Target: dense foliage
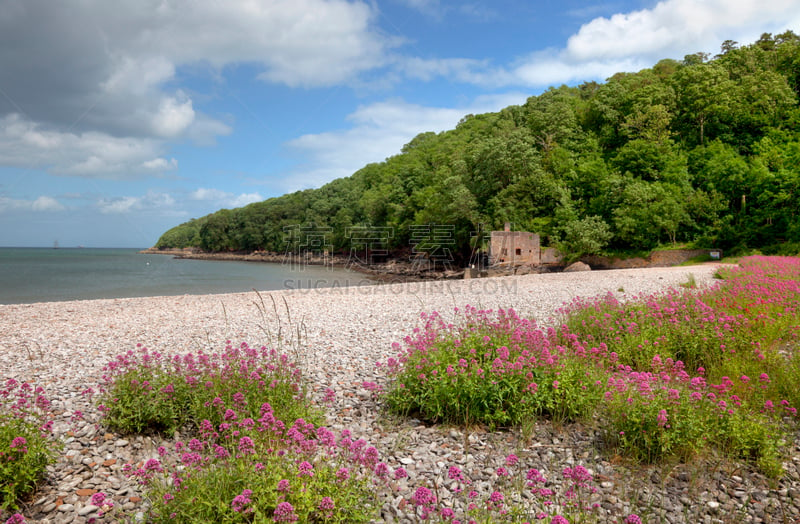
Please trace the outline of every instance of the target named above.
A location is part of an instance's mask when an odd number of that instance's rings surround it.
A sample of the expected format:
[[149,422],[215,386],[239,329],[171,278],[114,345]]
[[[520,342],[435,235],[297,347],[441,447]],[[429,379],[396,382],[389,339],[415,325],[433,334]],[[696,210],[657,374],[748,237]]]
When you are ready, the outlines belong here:
[[[518,106],[510,106],[497,113],[465,116],[453,131],[419,134],[397,155],[314,190],[301,191],[231,210],[225,209],[170,229],[158,240],[157,247],[199,247],[208,251],[285,251],[288,227],[303,225],[326,230],[325,246],[347,252],[353,245],[352,227],[389,228],[393,233],[385,238],[385,248],[397,250],[419,243],[413,227],[444,223],[452,228],[445,237],[455,255],[469,256],[475,231],[501,228],[504,222],[513,222],[516,229],[539,232],[546,244],[556,245],[572,256],[608,250],[648,250],[661,244],[682,242],[725,248],[761,248],[769,252],[800,247],[800,107],[800,37],[791,31],[775,36],[767,34],[748,47],[727,40],[713,60],[703,53],[686,56],[683,61],[667,59],[636,73],[617,73],[605,83],[588,82],[575,87],[552,88]],[[441,249],[441,242],[432,234],[423,249]]]

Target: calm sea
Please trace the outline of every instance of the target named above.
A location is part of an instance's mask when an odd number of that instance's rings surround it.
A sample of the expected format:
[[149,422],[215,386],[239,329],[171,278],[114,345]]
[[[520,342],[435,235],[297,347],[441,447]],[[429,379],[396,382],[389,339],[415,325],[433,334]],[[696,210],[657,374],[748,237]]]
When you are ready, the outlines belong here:
[[368,280],[362,274],[342,269],[327,269],[315,265],[296,270],[286,265],[254,262],[183,260],[166,255],[139,254],[136,249],[42,248],[0,248],[0,304],[27,303],[53,301],[195,294],[205,294],[308,288],[368,284]]

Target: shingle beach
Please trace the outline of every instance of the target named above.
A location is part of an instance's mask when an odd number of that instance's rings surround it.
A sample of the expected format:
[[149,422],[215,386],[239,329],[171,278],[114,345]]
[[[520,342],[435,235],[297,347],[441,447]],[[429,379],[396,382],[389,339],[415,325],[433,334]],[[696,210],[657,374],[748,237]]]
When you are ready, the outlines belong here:
[[[97,407],[81,392],[100,385],[103,364],[140,344],[165,354],[222,350],[227,342],[274,346],[278,332],[292,335],[282,345],[296,349],[306,374],[320,396],[328,386],[336,391],[336,402],[328,409],[328,426],[349,429],[378,448],[388,465],[402,465],[409,472],[408,485],[441,475],[444,463],[456,463],[474,471],[486,471],[486,486],[507,453],[514,452],[529,466],[553,472],[569,465],[582,464],[594,472],[599,490],[597,497],[606,515],[624,515],[633,499],[648,501],[665,522],[800,522],[798,462],[786,463],[787,477],[774,485],[746,471],[723,474],[722,469],[704,474],[702,487],[681,468],[644,468],[643,478],[636,481],[625,467],[611,464],[594,446],[589,433],[573,427],[556,434],[544,423],[530,442],[520,442],[516,432],[490,433],[477,429],[466,436],[457,428],[425,426],[414,420],[388,422],[372,395],[361,386],[364,381],[385,382],[385,376],[374,365],[396,355],[391,346],[420,325],[420,313],[438,311],[447,319],[456,307],[470,305],[486,309],[511,308],[545,326],[556,322],[557,310],[577,297],[592,297],[611,293],[622,299],[676,287],[693,275],[699,286],[711,284],[716,264],[698,266],[541,274],[485,279],[373,285],[347,288],[299,289],[255,293],[115,299],[11,305],[0,305],[0,376],[42,385],[60,413],[55,425],[56,435],[67,444],[32,503],[22,512],[30,522],[88,522],[98,509],[89,504],[90,494],[103,490],[132,522],[145,519],[147,502],[137,485],[122,475],[122,465],[153,457],[159,438],[125,436],[107,432],[101,425]],[[386,496],[382,518],[387,521],[413,521],[402,511],[401,495]],[[70,422],[74,411],[84,412],[83,422]]]

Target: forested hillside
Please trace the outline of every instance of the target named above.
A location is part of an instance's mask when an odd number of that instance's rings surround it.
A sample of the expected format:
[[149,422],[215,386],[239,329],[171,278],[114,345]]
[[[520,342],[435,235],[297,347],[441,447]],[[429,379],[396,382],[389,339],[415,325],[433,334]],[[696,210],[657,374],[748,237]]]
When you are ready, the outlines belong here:
[[667,59],[636,73],[618,73],[602,84],[590,82],[574,87],[560,86],[496,113],[465,116],[453,131],[419,134],[396,155],[317,189],[301,191],[231,210],[224,209],[164,232],[156,247],[199,247],[207,251],[283,251],[286,247],[286,226],[304,225],[330,229],[325,242],[337,250],[348,251],[352,226],[391,228],[390,249],[408,248],[415,225],[449,224],[458,254],[470,253],[472,234],[480,228],[496,229],[511,221],[516,229],[541,233],[543,244],[557,246],[573,256],[607,251],[644,250],[671,243],[692,243],[704,247],[800,250],[800,37],[791,31],[775,36],[766,34],[750,46],[724,41],[720,54],[712,58],[702,53],[686,56],[683,61]]

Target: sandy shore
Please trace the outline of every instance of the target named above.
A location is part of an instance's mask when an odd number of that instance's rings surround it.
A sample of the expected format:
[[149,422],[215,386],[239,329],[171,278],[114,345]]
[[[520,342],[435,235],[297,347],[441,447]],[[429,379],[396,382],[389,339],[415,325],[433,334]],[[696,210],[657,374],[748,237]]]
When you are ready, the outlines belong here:
[[[545,325],[553,323],[558,309],[575,298],[612,294],[622,299],[676,287],[693,276],[699,285],[711,284],[716,264],[687,267],[614,270],[579,273],[556,273],[461,281],[442,281],[341,288],[289,290],[261,293],[136,298],[10,305],[0,305],[0,380],[11,377],[44,386],[60,414],[54,430],[65,442],[65,450],[25,513],[29,522],[87,522],[91,514],[86,493],[100,490],[112,496],[118,507],[135,521],[144,519],[147,508],[137,485],[130,483],[120,471],[122,464],[152,457],[159,442],[147,437],[127,437],[103,432],[97,410],[80,392],[89,387],[98,387],[102,366],[118,354],[135,348],[138,343],[163,353],[223,350],[226,341],[275,346],[281,332],[283,348],[295,350],[317,391],[332,387],[338,398],[327,414],[330,427],[347,428],[377,447],[389,466],[406,465],[410,483],[424,484],[442,473],[442,464],[449,460],[481,472],[512,451],[539,467],[555,471],[578,460],[605,474],[604,478],[629,478],[629,474],[602,460],[585,434],[574,437],[554,436],[543,426],[547,446],[523,448],[507,435],[489,433],[464,435],[454,428],[422,427],[418,421],[409,420],[387,425],[379,406],[361,386],[363,381],[384,382],[385,377],[375,369],[375,363],[394,355],[391,342],[399,342],[420,323],[419,313],[437,310],[447,319],[455,308],[467,305],[493,309],[511,307]],[[610,514],[621,514],[629,509],[621,485],[606,479],[603,492]],[[668,514],[678,511],[684,488],[664,498],[654,486],[653,497],[660,496],[659,508]],[[393,521],[403,503],[398,499],[386,501],[382,519]],[[703,510],[706,497],[716,504],[715,493],[690,498],[690,506]],[[85,412],[84,422],[78,429],[69,420],[76,409]]]

